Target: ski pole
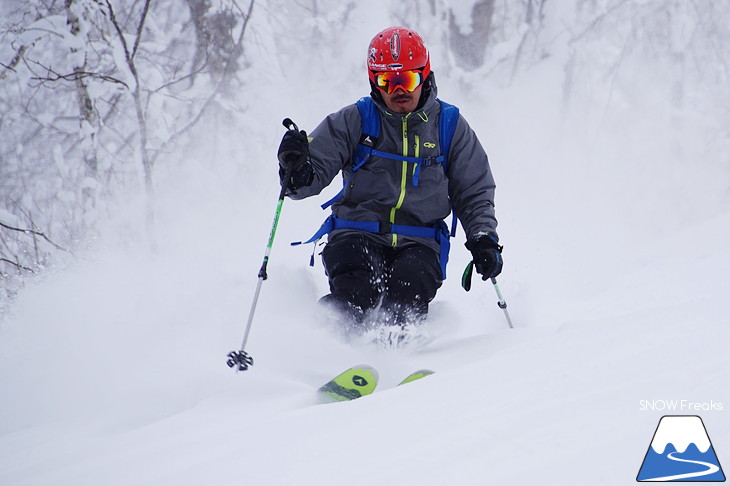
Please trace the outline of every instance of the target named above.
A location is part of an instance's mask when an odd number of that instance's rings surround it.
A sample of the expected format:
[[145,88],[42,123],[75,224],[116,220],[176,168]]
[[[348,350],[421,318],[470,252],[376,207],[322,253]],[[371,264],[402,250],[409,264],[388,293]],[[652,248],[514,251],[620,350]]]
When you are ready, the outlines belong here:
[[507,310],[507,304],[502,295],[499,287],[497,283],[496,278],[492,277],[491,280],[493,284],[495,290],[498,297],[498,306],[503,310],[510,329],[514,329],[511,319]]
[[[230,352],[227,356],[227,365],[232,368],[237,367],[237,371],[244,371],[253,365],[253,359],[245,350],[247,342],[252,325],[253,319],[263,281],[268,278],[267,271],[267,267],[277,228],[284,200],[288,187],[287,183],[291,177],[292,167],[290,164],[285,170],[284,179],[285,183],[282,187],[280,192],[272,225],[262,264],[258,273],[258,279],[241,346],[239,350]],[[299,132],[297,125],[291,119],[287,118],[282,121],[285,128]]]
[[[490,277],[498,297],[498,305],[504,312],[510,329],[514,329],[511,319],[507,310],[507,304],[502,295],[495,277]],[[471,284],[473,271],[475,265],[473,261],[470,261],[463,272],[461,284],[464,290],[468,292],[471,288]]]

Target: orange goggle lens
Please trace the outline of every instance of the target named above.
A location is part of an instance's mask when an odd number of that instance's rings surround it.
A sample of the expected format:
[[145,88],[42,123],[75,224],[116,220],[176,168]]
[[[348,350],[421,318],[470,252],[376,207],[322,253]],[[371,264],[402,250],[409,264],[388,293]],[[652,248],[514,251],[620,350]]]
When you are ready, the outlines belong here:
[[422,84],[422,71],[409,70],[405,71],[393,71],[378,73],[374,74],[376,87],[389,94],[393,93],[399,87],[408,92],[412,92]]

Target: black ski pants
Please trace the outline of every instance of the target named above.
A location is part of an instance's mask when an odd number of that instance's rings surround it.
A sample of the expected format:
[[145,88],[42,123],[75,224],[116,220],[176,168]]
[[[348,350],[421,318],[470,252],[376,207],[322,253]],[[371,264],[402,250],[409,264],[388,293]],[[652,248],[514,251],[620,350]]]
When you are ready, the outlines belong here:
[[433,299],[442,283],[442,273],[437,252],[428,246],[411,242],[402,247],[394,247],[381,244],[364,235],[350,234],[336,237],[325,246],[322,255],[332,297],[342,303],[347,303],[366,311],[378,305],[381,301],[383,306],[396,308],[412,314],[425,316],[428,311],[428,305]]

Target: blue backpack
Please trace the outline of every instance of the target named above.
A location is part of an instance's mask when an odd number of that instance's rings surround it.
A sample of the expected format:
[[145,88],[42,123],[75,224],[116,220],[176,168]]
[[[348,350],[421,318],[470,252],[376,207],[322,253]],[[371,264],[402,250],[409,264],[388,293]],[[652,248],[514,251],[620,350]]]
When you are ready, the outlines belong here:
[[[437,100],[441,106],[439,122],[439,141],[441,152],[439,156],[426,158],[409,157],[380,151],[374,148],[380,135],[380,114],[371,97],[363,97],[356,102],[361,119],[362,133],[360,141],[355,150],[351,172],[351,176],[367,162],[371,156],[376,156],[401,161],[411,162],[417,164],[412,181],[413,186],[417,188],[421,165],[441,164],[445,174],[448,169],[448,154],[459,117],[459,111],[456,106]],[[450,247],[449,236],[455,236],[457,219],[454,210],[450,233],[446,224],[442,221],[431,227],[404,225],[379,222],[345,221],[332,214],[328,217],[317,232],[308,241],[291,243],[293,245],[306,244],[318,241],[322,236],[338,229],[351,229],[380,234],[391,233],[414,237],[433,238],[440,243],[440,262],[443,278],[446,279],[446,267]],[[321,205],[322,209],[326,209],[342,198],[347,181],[343,179],[343,189],[328,201]],[[314,253],[310,260],[310,265],[314,266]]]

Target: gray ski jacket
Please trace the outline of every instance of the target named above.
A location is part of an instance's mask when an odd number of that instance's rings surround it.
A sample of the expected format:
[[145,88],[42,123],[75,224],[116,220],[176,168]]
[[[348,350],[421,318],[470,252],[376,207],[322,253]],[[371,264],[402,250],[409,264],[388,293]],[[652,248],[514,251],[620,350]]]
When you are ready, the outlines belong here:
[[[310,155],[314,173],[313,184],[298,189],[288,196],[294,199],[301,199],[319,194],[341,171],[345,186],[342,198],[331,206],[336,218],[352,221],[375,222],[419,226],[432,226],[448,217],[453,206],[469,240],[486,231],[497,239],[494,206],[495,184],[486,154],[476,135],[463,117],[459,117],[448,156],[448,169],[446,174],[441,164],[422,166],[416,187],[412,184],[416,163],[373,156],[353,174],[351,170],[355,151],[361,137],[361,118],[356,104],[351,104],[328,116],[310,134]],[[374,101],[380,112],[381,130],[376,148],[384,152],[413,157],[435,157],[440,154],[439,139],[439,118],[441,106],[436,99],[437,91],[434,82],[428,99],[419,110],[406,114],[391,113],[382,102]],[[392,234],[367,234],[385,245],[400,246],[416,241],[439,251],[439,244],[436,240]],[[352,233],[358,230],[338,229],[329,234],[330,240],[344,233]]]

